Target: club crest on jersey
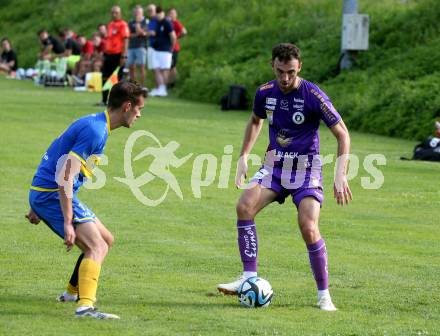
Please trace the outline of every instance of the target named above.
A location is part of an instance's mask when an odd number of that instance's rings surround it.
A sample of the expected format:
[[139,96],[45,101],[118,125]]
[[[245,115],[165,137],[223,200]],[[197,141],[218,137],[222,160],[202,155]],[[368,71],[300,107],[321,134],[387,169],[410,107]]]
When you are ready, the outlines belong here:
[[280,107],[280,108],[285,110],[289,110],[289,104],[288,100],[281,100]]
[[288,131],[283,129],[279,131],[276,137],[276,140],[279,145],[283,147],[286,147],[290,145],[293,139],[292,137],[288,137]]
[[305,117],[303,113],[301,112],[295,112],[292,117],[292,121],[296,124],[298,125],[303,123],[305,119]]

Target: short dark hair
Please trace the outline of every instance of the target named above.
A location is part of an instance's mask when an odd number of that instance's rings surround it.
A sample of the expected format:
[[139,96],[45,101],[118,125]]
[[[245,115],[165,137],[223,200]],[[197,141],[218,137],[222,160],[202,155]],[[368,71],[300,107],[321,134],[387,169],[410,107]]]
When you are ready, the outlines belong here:
[[162,13],[164,11],[162,7],[161,6],[157,6],[156,9],[156,14]]
[[9,41],[8,37],[4,37],[1,39],[1,43],[4,43],[2,42],[6,41],[10,44],[11,44],[10,39]]
[[300,63],[301,61],[301,55],[300,50],[296,45],[289,43],[282,43],[273,47],[272,52],[272,61],[274,61],[277,57],[280,62],[287,62],[293,59],[297,59]]
[[45,29],[40,29],[37,33],[38,36],[42,34],[44,32],[48,33],[47,32],[47,30]]
[[121,81],[115,84],[112,88],[109,95],[108,102],[108,108],[120,108],[124,102],[130,101],[132,104],[137,105],[139,102],[139,97],[142,96],[146,99],[148,91],[136,82],[131,80],[126,81]]

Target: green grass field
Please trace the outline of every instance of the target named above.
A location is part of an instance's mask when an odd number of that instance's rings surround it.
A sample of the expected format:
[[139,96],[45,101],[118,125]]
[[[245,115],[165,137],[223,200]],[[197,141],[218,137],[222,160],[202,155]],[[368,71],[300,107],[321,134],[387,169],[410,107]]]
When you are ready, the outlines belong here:
[[[218,158],[218,168],[225,144],[234,146],[234,162],[237,158],[248,113],[238,112],[223,113],[215,106],[174,99],[148,99],[143,115],[133,129],[119,129],[111,133],[106,148],[109,164],[100,168],[107,174],[107,184],[100,190],[81,190],[81,199],[90,206],[115,236],[115,244],[104,264],[98,292],[98,305],[102,310],[120,314],[121,321],[76,320],[73,315],[74,305],[55,303],[56,296],[63,291],[78,254],[78,249],[66,254],[61,240],[43,224],[32,226],[25,221],[24,215],[28,208],[28,188],[41,156],[52,140],[76,117],[99,111],[91,105],[100,99],[96,94],[74,92],[70,90],[34,87],[32,83],[0,79],[0,173],[1,184],[0,203],[2,217],[0,241],[0,335],[327,335],[439,335],[440,331],[439,267],[440,263],[438,214],[440,194],[438,184],[439,164],[400,161],[399,156],[412,154],[413,142],[352,132],[352,148],[362,161],[359,175],[350,182],[355,201],[346,208],[338,207],[332,197],[332,166],[326,165],[324,171],[326,201],[321,214],[321,230],[327,242],[330,262],[330,288],[339,312],[327,313],[315,309],[316,294],[305,247],[297,228],[295,207],[288,201],[282,206],[272,204],[257,217],[260,246],[260,275],[270,281],[275,291],[274,299],[269,309],[249,310],[241,307],[236,298],[217,295],[216,283],[232,280],[242,271],[236,246],[235,203],[241,193],[233,187],[233,171],[227,188],[217,189],[218,176],[211,186],[202,188],[201,199],[193,197],[190,180],[195,155],[211,153]],[[137,201],[128,187],[113,178],[124,176],[123,157],[125,141],[134,130],[149,130],[165,144],[172,140],[179,142],[178,156],[195,153],[182,167],[170,170],[177,176],[184,197],[183,201],[171,190],[163,203],[156,207],[148,207]],[[380,167],[385,177],[384,186],[378,190],[366,190],[361,187],[361,176],[370,176],[362,166],[363,157],[371,153],[383,153],[387,159],[387,165]],[[328,131],[321,131],[322,154],[335,153],[336,142]],[[165,185],[159,181],[154,181],[142,189],[148,196],[160,195]],[[267,144],[266,128],[253,152],[262,154]],[[140,160],[134,170],[141,172],[146,170],[148,162]]]

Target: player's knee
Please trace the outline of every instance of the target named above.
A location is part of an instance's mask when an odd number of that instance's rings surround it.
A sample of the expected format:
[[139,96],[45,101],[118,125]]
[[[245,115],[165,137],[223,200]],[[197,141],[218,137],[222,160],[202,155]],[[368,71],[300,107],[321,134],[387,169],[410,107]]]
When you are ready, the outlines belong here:
[[303,238],[307,243],[314,242],[319,239],[320,234],[318,226],[314,223],[315,222],[311,220],[307,222],[306,222],[301,225],[301,233],[303,237]]
[[100,238],[102,239],[97,239],[97,240],[93,242],[93,244],[90,249],[93,255],[95,255],[97,259],[104,259],[108,252],[109,247],[104,239]]
[[239,201],[236,207],[237,216],[240,218],[253,218],[255,214],[255,212],[252,206],[248,202],[244,201]]

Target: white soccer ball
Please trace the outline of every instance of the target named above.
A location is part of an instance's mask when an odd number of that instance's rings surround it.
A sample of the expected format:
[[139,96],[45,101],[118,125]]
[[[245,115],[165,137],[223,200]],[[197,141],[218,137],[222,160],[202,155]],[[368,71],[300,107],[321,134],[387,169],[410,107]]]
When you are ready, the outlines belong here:
[[265,307],[269,306],[273,296],[273,290],[269,282],[263,278],[255,277],[251,277],[244,281],[239,288],[238,291],[239,302],[244,306],[250,308]]

